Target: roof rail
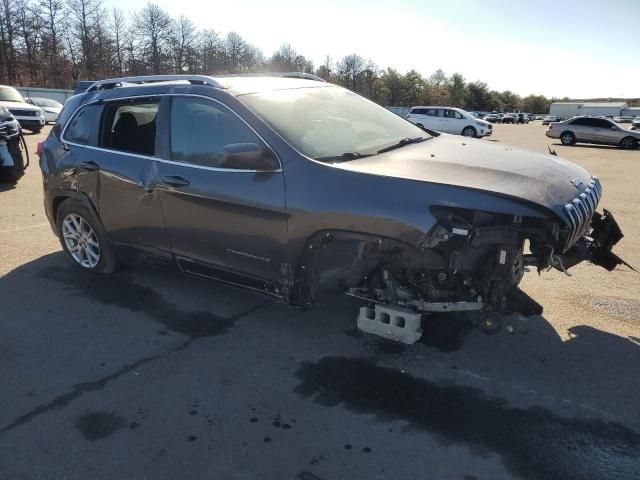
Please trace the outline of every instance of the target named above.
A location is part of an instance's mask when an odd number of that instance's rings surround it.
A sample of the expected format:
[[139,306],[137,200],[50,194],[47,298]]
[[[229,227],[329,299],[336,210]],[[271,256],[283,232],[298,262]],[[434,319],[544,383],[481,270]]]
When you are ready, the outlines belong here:
[[240,74],[222,75],[220,76],[239,77],[272,77],[295,78],[304,79],[323,82],[326,83],[326,80],[322,79],[322,78],[312,74],[301,72],[261,72],[257,73],[246,73]]
[[152,75],[150,76],[143,76],[125,77],[101,80],[94,83],[85,91],[88,92],[97,91],[121,87],[152,83],[176,81],[186,81],[192,84],[207,85],[217,88],[227,88],[223,84],[210,76],[198,75]]

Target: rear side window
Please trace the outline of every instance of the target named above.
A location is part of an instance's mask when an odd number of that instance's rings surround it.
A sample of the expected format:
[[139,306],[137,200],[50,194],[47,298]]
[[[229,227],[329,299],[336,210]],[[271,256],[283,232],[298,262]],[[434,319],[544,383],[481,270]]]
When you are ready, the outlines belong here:
[[427,109],[426,114],[426,115],[431,116],[438,117],[442,117],[443,115],[443,110],[441,109]]
[[92,143],[92,136],[98,126],[100,114],[102,109],[102,105],[89,105],[80,109],[80,110],[70,121],[64,134],[64,139],[67,141],[83,145],[90,145]]
[[571,125],[580,126],[590,126],[587,120],[589,119],[581,118],[577,118],[570,122]]
[[155,156],[156,121],[159,105],[159,100],[151,99],[146,99],[132,103],[109,103],[105,108],[101,130],[100,146],[108,149],[151,156]]
[[171,118],[171,159],[176,161],[217,168],[229,168],[224,165],[227,155],[225,147],[232,144],[247,143],[263,145],[255,133],[241,120],[225,107],[203,99],[180,97],[176,97],[172,99]]
[[447,118],[457,119],[461,119],[463,118],[461,114],[453,110],[446,109],[445,111],[444,109],[444,116]]

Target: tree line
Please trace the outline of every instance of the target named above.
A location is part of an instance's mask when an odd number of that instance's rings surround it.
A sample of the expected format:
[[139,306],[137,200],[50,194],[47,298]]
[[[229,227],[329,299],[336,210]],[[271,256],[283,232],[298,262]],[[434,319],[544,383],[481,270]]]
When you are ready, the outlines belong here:
[[190,19],[184,16],[173,18],[156,4],[150,3],[140,10],[129,15],[118,9],[105,7],[103,0],[0,0],[0,84],[30,87],[71,88],[75,81],[134,75],[161,74],[205,74],[210,75],[265,72],[303,72],[315,74],[328,81],[342,85],[381,104],[391,106],[436,105],[455,106],[474,111],[526,111],[534,113],[547,112],[551,100],[541,95],[520,96],[510,91],[497,92],[481,81],[469,82],[458,72],[448,76],[440,69],[426,77],[414,70],[403,74],[392,68],[382,69],[372,61],[354,53],[337,60],[327,57],[322,65],[317,66],[289,44],[284,44],[269,57],[234,31],[223,35],[211,29],[198,29]]

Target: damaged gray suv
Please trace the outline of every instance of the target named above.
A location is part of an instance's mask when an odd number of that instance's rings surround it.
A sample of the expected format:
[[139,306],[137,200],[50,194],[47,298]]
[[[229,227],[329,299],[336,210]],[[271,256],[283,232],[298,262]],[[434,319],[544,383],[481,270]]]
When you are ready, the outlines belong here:
[[46,213],[73,265],[102,274],[114,271],[119,260],[156,257],[175,262],[182,271],[254,289],[301,307],[311,306],[321,290],[340,292],[364,299],[363,321],[378,321],[389,329],[410,328],[410,319],[427,312],[464,311],[541,313],[541,306],[517,288],[526,268],[567,270],[585,260],[611,270],[623,262],[611,249],[623,236],[610,211],[596,212],[603,191],[600,181],[580,167],[556,157],[455,136],[431,134],[353,92],[301,73],[269,76],[164,76],[121,78],[96,82],[83,94],[70,98],[42,148],[40,164],[44,179]]

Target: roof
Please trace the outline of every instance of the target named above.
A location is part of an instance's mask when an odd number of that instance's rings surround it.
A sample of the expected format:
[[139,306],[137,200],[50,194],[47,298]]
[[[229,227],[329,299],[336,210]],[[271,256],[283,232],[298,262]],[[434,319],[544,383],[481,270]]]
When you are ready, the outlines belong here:
[[627,106],[626,102],[585,102],[587,103],[583,103],[583,107],[594,108],[600,107],[603,108],[624,108]]
[[258,76],[229,76],[225,77],[215,77],[216,80],[223,84],[228,91],[235,95],[243,95],[253,93],[278,90],[306,88],[312,88],[325,87],[329,86],[333,87],[334,85],[314,80],[282,77]]
[[107,79],[94,82],[86,91],[89,92],[107,90],[116,88],[149,86],[165,84],[190,84],[205,85],[221,89],[229,89],[233,93],[237,95],[273,90],[309,87],[327,85],[324,80],[314,75],[298,72],[290,72],[278,73],[265,73],[241,75],[231,75],[216,77],[201,75],[153,75],[115,78]]
[[623,108],[627,107],[626,102],[553,102],[552,105],[563,105],[580,106],[590,108]]

